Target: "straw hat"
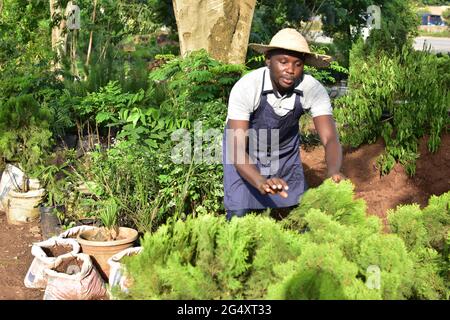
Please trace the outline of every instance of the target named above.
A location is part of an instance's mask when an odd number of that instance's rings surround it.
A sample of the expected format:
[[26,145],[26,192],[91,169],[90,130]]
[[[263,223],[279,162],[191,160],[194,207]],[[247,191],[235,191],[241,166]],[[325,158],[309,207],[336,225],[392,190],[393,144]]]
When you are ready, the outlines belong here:
[[313,53],[310,50],[308,44],[306,40],[299,32],[294,29],[290,28],[285,28],[276,33],[271,40],[269,45],[257,44],[253,43],[249,44],[249,47],[260,53],[265,53],[271,50],[277,49],[281,49],[303,53],[305,54],[305,64],[316,67],[328,67],[332,59],[330,56]]

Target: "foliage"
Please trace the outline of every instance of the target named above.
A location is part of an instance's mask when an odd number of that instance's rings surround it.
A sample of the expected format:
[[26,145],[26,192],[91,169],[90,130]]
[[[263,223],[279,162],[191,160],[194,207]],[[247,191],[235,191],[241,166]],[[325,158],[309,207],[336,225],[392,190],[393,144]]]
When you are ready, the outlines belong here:
[[310,20],[313,16],[321,15],[323,25],[322,29],[325,35],[332,37],[341,57],[340,63],[348,67],[348,55],[352,45],[360,36],[362,30],[367,24],[367,8],[371,5],[381,6],[381,29],[372,31],[369,41],[374,46],[378,48],[382,47],[389,50],[400,48],[407,43],[410,43],[418,24],[418,20],[413,10],[409,0],[384,0],[372,1],[368,0],[314,1],[278,1],[274,4],[270,1],[262,0],[257,2],[252,27],[250,42],[268,43],[273,35],[282,28],[289,27],[295,28],[306,34],[312,24]]
[[49,124],[50,114],[48,110],[44,108],[40,108],[36,101],[30,94],[11,98],[3,104],[0,103],[0,153],[5,161],[14,162],[18,162],[27,175],[34,176],[37,168],[49,151],[52,144],[52,133],[48,130]]
[[[418,299],[441,299],[445,297],[445,285],[436,261],[437,255],[418,243],[419,251],[411,251],[398,234],[382,234],[380,220],[375,217],[365,218],[365,204],[353,199],[353,186],[347,181],[336,184],[328,180],[322,185],[305,193],[303,210],[293,211],[291,215],[300,216],[308,227],[308,231],[299,230],[297,225],[277,222],[267,217],[250,215],[227,222],[223,217],[217,217],[207,214],[184,220],[173,220],[162,226],[153,234],[147,233],[142,240],[143,251],[138,255],[126,258],[125,263],[132,285],[127,294],[119,294],[120,298],[133,299]],[[379,289],[376,281],[370,286],[374,274],[370,273],[372,267],[378,267],[380,276]],[[344,199],[337,204],[332,200],[322,205],[316,198],[327,199],[330,195],[334,199],[337,194]],[[299,221],[299,217],[290,217],[290,221]],[[360,217],[355,220],[348,217]]]
[[263,43],[268,43],[274,34],[281,29],[287,27],[297,27],[300,21],[305,21],[313,15],[313,12],[315,12],[314,7],[319,5],[319,1],[288,1],[284,0],[275,2],[271,1],[261,0],[257,2],[252,23],[250,42]]
[[119,233],[119,229],[118,220],[119,215],[120,207],[115,198],[111,197],[107,199],[99,202],[98,205],[99,207],[97,213],[102,223],[102,226],[99,232],[104,236],[107,241],[116,240]]
[[[320,82],[324,84],[332,84],[336,82],[336,78],[344,77],[348,75],[348,69],[340,65],[338,61],[333,60],[328,68],[322,69],[318,69],[314,67],[309,66],[305,66],[305,72],[311,75]],[[323,46],[322,47],[311,45],[311,51],[320,54],[328,54],[329,49]]]
[[118,211],[120,209],[115,199],[114,198],[110,198],[108,199],[103,201],[100,206],[99,214],[98,214],[104,227],[109,228],[113,228],[118,225],[117,224]]
[[446,0],[419,0],[415,2],[417,2],[426,5],[450,5],[450,1]]
[[[171,2],[167,1],[139,0],[128,1],[118,0],[113,1],[107,0],[92,1],[88,0],[78,0],[77,4],[80,8],[81,29],[75,31],[69,30],[62,30],[67,39],[67,54],[63,55],[62,60],[64,67],[65,78],[84,81],[76,85],[83,87],[89,92],[96,91],[112,80],[119,80],[125,90],[134,90],[142,87],[147,76],[146,64],[158,53],[169,53],[174,51],[173,47],[167,50],[165,44],[158,44],[156,40],[165,21],[170,24],[175,21],[171,9]],[[55,14],[52,18],[52,25],[58,25],[63,18],[62,14]],[[65,8],[69,0],[62,0],[58,2],[60,7]],[[142,50],[148,51],[146,55],[142,57]],[[74,54],[71,48],[75,48],[76,54]],[[140,55],[136,51],[141,51]]]
[[179,221],[163,226],[154,234],[147,233],[142,241],[144,249],[142,253],[127,261],[127,270],[133,278],[134,285],[130,290],[131,297],[137,299],[240,299],[260,297],[265,291],[265,287],[276,278],[272,271],[272,266],[292,259],[300,253],[299,243],[294,232],[284,231],[273,221],[268,218],[247,217],[227,223],[224,219],[208,215],[203,215],[197,218],[188,218],[185,222]]
[[[317,209],[326,214],[333,216],[333,219],[344,225],[351,224],[358,224],[365,220],[366,204],[362,199],[357,200],[353,200],[353,193],[354,187],[351,182],[345,181],[336,188],[332,181],[327,180],[318,188],[309,190],[303,196],[298,208],[294,209],[291,213],[282,223],[290,228],[301,230],[306,228],[307,224],[304,215],[311,209]],[[323,194],[328,194],[324,198]]]
[[387,52],[392,54],[396,51],[400,51],[404,47],[412,47],[414,37],[417,36],[417,31],[419,24],[419,20],[409,0],[395,0],[393,1],[382,1],[381,12],[381,28],[372,30],[368,39],[367,40],[367,44],[373,52]]
[[450,58],[446,56],[439,57],[425,52],[418,52],[405,48],[393,55],[389,54],[366,54],[364,45],[361,41],[352,50],[349,83],[349,94],[335,101],[335,116],[338,123],[342,142],[354,146],[358,146],[363,143],[373,143],[378,137],[382,137],[386,145],[386,153],[380,157],[378,162],[381,172],[386,175],[398,160],[410,175],[414,175],[417,152],[418,140],[428,134],[428,147],[431,152],[435,152],[439,148],[440,142],[440,136],[448,123],[447,111],[450,101],[448,69]]
[[77,153],[73,150],[63,149],[54,152],[47,157],[45,159],[42,164],[38,165],[37,173],[40,183],[46,190],[46,194],[44,204],[50,207],[65,206],[71,188],[70,186],[74,177],[71,176],[70,167],[73,163]]
[[450,8],[447,8],[442,14],[442,19],[445,21],[447,25],[450,25]]
[[[81,173],[85,180],[94,182],[99,188],[97,198],[101,200],[113,196],[121,206],[120,218],[121,224],[136,226],[140,231],[153,230],[169,217],[213,211],[221,211],[223,194],[222,181],[222,171],[218,152],[221,148],[221,143],[216,137],[221,137],[226,115],[226,106],[223,101],[234,83],[238,78],[243,67],[224,65],[208,57],[205,52],[198,52],[184,59],[167,56],[163,58],[169,61],[151,72],[149,89],[145,92],[141,90],[133,94],[123,92],[117,82],[112,82],[97,92],[88,94],[78,106],[80,114],[87,118],[94,118],[98,124],[117,127],[116,143],[110,149],[103,151],[99,148],[90,154]],[[185,161],[177,161],[174,152],[178,146],[184,147],[181,155]],[[194,129],[194,135],[188,131]],[[211,155],[212,159],[206,157]]]
[[[310,230],[303,235],[341,247],[345,256],[350,261],[356,262],[360,267],[360,276],[365,274],[368,265],[375,265],[381,268],[382,299],[403,299],[409,297],[415,299],[439,299],[445,297],[445,273],[446,269],[442,262],[445,256],[442,251],[438,252],[428,246],[428,242],[423,242],[423,228],[412,222],[417,215],[427,215],[429,219],[428,226],[435,226],[433,231],[439,230],[441,244],[446,236],[442,236],[448,228],[449,221],[444,216],[448,217],[448,194],[430,198],[430,206],[421,212],[415,204],[411,206],[413,212],[400,208],[394,224],[399,227],[391,229],[392,234],[384,235],[379,233],[380,227],[378,219],[373,218],[365,218],[365,203],[360,200],[352,200],[353,194],[353,187],[350,182],[345,181],[337,186],[328,179],[318,188],[310,190],[306,193],[298,209],[293,211],[283,223],[284,225],[301,231]],[[317,217],[320,217],[319,210],[327,215],[318,220],[311,220],[311,212],[316,212]],[[330,225],[325,224],[325,219],[330,221]],[[428,215],[424,212],[434,212]],[[336,199],[340,199],[336,206]],[[320,199],[325,202],[321,204]]]
[[209,57],[205,49],[192,53],[188,56],[183,58],[172,56],[157,56],[157,58],[165,60],[165,64],[151,73],[149,78],[156,86],[163,82],[167,82],[167,87],[168,93],[176,95],[178,102],[182,103],[186,101],[197,103],[209,101],[216,99],[227,99],[231,88],[244,71],[244,67],[240,65],[224,64]]
[[[415,288],[417,296],[421,298],[436,299],[450,289],[448,285],[450,277],[449,268],[449,258],[446,252],[446,243],[448,239],[450,220],[450,191],[438,197],[433,195],[429,200],[429,205],[421,211],[418,205],[408,205],[400,206],[393,210],[388,210],[388,219],[391,230],[402,238],[407,246],[416,262],[417,276],[413,279],[416,283]],[[448,284],[446,288],[443,286],[442,279]]]
[[136,94],[123,93],[117,81],[113,81],[108,83],[105,87],[100,88],[99,92],[90,93],[82,100],[80,104],[74,107],[75,110],[78,116],[85,119],[95,119],[96,123],[101,124],[107,122],[112,119],[115,114],[119,113],[125,107],[129,109],[136,103],[142,101],[144,94],[143,90],[139,90]]
[[[36,109],[42,108],[41,113],[46,113],[45,122],[38,125],[41,129],[33,128],[35,139],[34,144],[39,146],[39,151],[35,145],[35,158],[41,157],[45,158],[47,151],[52,144],[53,136],[64,136],[67,128],[73,127],[72,116],[69,104],[64,102],[63,83],[59,80],[60,73],[52,70],[56,56],[51,50],[51,39],[49,35],[50,22],[49,11],[49,1],[26,1],[18,0],[5,2],[0,20],[0,106],[11,99],[32,99],[36,105]],[[31,168],[36,165],[35,160],[28,164]]]
[[400,235],[410,249],[414,249],[414,246],[426,246],[434,249],[441,253],[445,252],[444,251],[450,224],[450,191],[440,196],[432,196],[429,200],[428,206],[422,210],[416,205],[409,205],[399,206],[397,209],[388,211],[388,219],[392,231]]
[[140,225],[135,221],[143,217],[151,217],[151,209],[152,199],[148,196],[156,193],[155,169],[153,161],[154,156],[136,147],[130,153],[130,144],[118,143],[115,147],[104,151],[99,150],[89,153],[85,158],[82,165],[79,165],[77,171],[88,185],[92,186],[91,190],[94,194],[94,199],[96,203],[112,198],[119,204],[122,209],[117,220],[118,224],[126,226]]

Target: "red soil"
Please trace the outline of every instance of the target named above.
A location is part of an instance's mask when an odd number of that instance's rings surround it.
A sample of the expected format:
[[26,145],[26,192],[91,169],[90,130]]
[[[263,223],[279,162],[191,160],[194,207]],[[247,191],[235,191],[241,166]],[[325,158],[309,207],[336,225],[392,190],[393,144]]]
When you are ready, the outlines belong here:
[[[428,151],[425,138],[420,141],[420,157],[417,161],[416,173],[414,177],[409,177],[402,166],[397,163],[389,175],[381,176],[376,166],[376,159],[384,151],[384,143],[380,140],[370,145],[365,145],[353,150],[344,149],[343,172],[354,184],[356,197],[364,199],[367,204],[369,214],[373,214],[385,219],[387,210],[402,204],[418,203],[422,207],[426,206],[431,195],[440,195],[450,190],[450,133],[442,135],[442,142],[438,151],[433,154]],[[302,150],[302,159],[306,177],[310,187],[318,186],[326,176],[326,167],[324,159],[324,151],[322,147],[317,147],[310,151]]]

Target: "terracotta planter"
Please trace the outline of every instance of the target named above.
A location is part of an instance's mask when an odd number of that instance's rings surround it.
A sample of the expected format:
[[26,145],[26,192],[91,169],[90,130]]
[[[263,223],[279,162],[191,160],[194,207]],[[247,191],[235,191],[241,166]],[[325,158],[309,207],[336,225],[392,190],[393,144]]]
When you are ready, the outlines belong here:
[[133,246],[134,242],[138,237],[138,232],[134,229],[123,227],[119,227],[119,239],[110,241],[97,241],[89,240],[98,232],[98,228],[91,229],[80,233],[77,237],[77,241],[81,246],[82,252],[90,255],[94,263],[104,280],[108,281],[109,271],[110,273],[110,267],[108,263],[108,259],[117,253],[125,249]]

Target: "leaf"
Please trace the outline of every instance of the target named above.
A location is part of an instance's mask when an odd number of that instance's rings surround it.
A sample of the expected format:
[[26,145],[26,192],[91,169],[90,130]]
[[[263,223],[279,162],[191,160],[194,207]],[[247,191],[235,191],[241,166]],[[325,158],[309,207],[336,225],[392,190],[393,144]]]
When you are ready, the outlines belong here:
[[136,127],[137,123],[141,117],[141,110],[137,108],[134,108],[132,111],[132,112],[127,119],[127,122],[131,122],[133,123],[133,127]]
[[113,119],[112,118],[112,114],[108,112],[99,112],[96,116],[95,118],[96,122],[100,124],[101,123],[107,120]]

